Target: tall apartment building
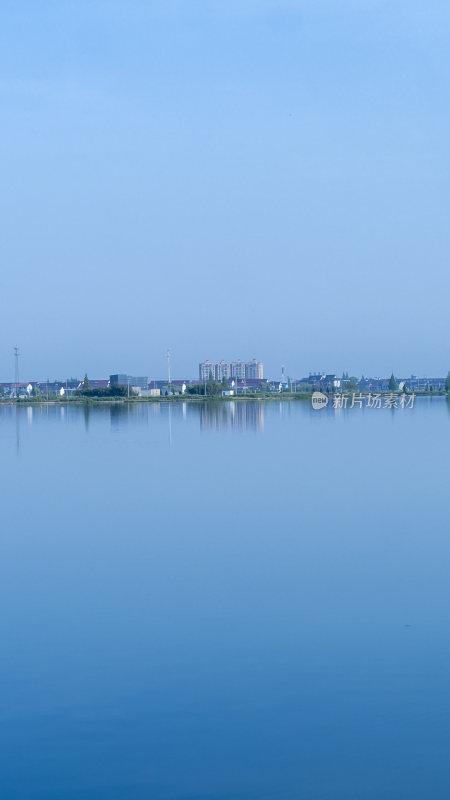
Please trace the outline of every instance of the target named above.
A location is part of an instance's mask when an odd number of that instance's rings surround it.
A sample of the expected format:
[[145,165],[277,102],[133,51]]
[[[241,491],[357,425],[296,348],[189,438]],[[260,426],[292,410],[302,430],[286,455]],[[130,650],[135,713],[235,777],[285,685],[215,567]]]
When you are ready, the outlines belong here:
[[216,379],[220,382],[224,377],[227,379],[231,378],[231,364],[223,360],[216,365]]
[[244,380],[246,376],[246,366],[244,362],[243,363],[240,359],[231,363],[231,375],[233,379],[240,380]]
[[248,379],[256,379],[263,380],[263,363],[254,359],[245,365],[245,377]]
[[212,362],[208,360],[199,364],[199,381],[208,381],[212,377],[215,381],[216,377],[216,367],[217,365],[212,363]]
[[263,363],[255,359],[246,363],[239,359],[234,362],[227,362],[223,360],[218,363],[214,363],[208,360],[199,364],[199,381],[207,381],[212,376],[213,380],[221,381],[224,377],[227,379],[234,379],[240,381],[247,379],[263,380]]

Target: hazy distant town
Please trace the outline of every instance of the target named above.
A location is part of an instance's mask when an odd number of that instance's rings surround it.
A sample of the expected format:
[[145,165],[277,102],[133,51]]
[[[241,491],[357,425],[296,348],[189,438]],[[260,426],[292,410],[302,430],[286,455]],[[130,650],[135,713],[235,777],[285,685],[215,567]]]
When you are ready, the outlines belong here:
[[404,376],[393,374],[382,377],[355,376],[345,372],[341,375],[318,371],[299,378],[289,376],[282,365],[278,377],[265,378],[263,362],[256,359],[247,362],[239,360],[215,362],[208,360],[199,363],[197,377],[172,378],[169,356],[166,377],[158,379],[143,375],[133,375],[126,373],[114,373],[106,377],[93,377],[86,375],[82,378],[71,377],[64,379],[33,381],[21,380],[19,376],[19,351],[15,347],[15,380],[0,383],[0,399],[38,397],[42,399],[84,396],[103,397],[153,398],[180,395],[218,396],[227,397],[242,395],[257,395],[278,393],[301,394],[315,392],[334,393],[355,391],[363,393],[396,391],[425,392],[450,392],[450,371],[447,376],[433,377]]

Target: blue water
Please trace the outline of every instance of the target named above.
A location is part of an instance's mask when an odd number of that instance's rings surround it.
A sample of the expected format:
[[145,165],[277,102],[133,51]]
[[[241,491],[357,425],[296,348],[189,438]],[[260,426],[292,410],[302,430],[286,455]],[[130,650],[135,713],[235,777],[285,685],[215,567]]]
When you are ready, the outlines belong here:
[[417,399],[413,409],[358,409],[313,411],[307,403],[137,405],[130,407],[0,407],[1,483],[0,618],[0,797],[9,800],[376,800],[447,799],[450,793],[450,601],[449,454],[450,404],[443,398]]

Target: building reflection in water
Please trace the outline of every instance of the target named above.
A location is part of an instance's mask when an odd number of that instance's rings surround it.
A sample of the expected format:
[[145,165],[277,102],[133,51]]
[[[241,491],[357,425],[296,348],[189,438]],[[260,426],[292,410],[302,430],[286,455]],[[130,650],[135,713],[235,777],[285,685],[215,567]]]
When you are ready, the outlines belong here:
[[211,431],[240,430],[252,430],[260,434],[264,428],[264,404],[259,401],[228,401],[226,402],[207,402],[203,403],[199,406],[193,406],[200,414],[200,429],[204,432]]
[[164,417],[167,419],[169,443],[172,443],[172,424],[177,418],[185,422],[188,417],[200,416],[200,430],[205,431],[244,430],[252,430],[256,432],[262,432],[264,425],[264,403],[257,401],[209,401],[191,403],[183,402],[165,403],[119,404],[110,406],[110,417],[112,427],[120,427],[125,423],[146,421],[148,424],[152,419]]
[[91,408],[90,408],[89,404],[84,404],[83,409],[84,424],[86,435],[89,431],[89,425]]
[[124,424],[133,423],[140,423],[144,422],[147,424],[152,419],[161,416],[160,403],[145,403],[116,403],[109,405],[109,410],[111,427],[116,428],[122,427]]

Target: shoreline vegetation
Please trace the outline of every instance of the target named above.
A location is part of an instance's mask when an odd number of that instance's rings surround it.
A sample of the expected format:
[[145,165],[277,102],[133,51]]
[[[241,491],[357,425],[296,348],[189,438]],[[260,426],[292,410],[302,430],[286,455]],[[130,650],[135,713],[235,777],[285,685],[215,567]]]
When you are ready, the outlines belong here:
[[[185,403],[196,404],[201,403],[254,402],[295,401],[311,401],[313,392],[292,392],[284,391],[280,393],[250,393],[228,396],[215,395],[183,394],[166,395],[150,397],[98,396],[88,396],[80,395],[68,397],[51,396],[47,398],[43,396],[37,396],[13,398],[0,398],[0,405],[94,405],[163,403],[161,404]],[[386,390],[378,393],[370,392],[331,392],[326,395],[331,398],[337,395],[351,397],[353,393],[359,397],[366,397],[378,394],[384,397],[393,394],[400,396],[402,392],[398,390],[394,391]],[[406,392],[408,396],[423,397],[447,396],[450,400],[450,393],[443,390]]]

